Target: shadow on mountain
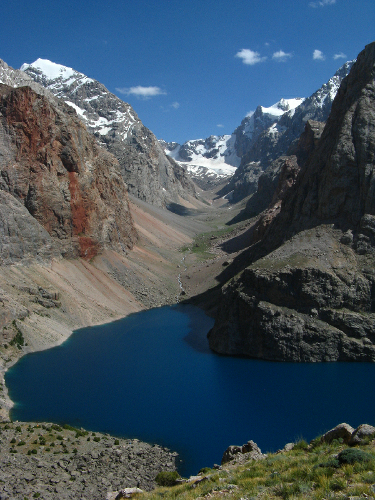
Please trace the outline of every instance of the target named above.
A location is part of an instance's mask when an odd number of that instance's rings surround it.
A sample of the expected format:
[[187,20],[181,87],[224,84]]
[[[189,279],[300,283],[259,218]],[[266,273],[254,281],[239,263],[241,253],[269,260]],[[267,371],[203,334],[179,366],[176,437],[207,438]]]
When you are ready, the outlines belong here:
[[199,210],[195,209],[191,209],[177,203],[172,202],[166,205],[167,210],[177,215],[184,216],[188,216],[197,215],[201,213],[203,213]]

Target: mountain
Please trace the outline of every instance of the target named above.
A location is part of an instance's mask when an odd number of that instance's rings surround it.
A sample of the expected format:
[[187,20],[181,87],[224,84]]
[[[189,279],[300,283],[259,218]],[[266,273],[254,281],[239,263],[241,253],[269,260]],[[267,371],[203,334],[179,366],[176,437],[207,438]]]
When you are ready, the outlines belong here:
[[258,107],[255,112],[244,119],[239,127],[235,130],[237,151],[241,158],[241,163],[235,174],[228,185],[221,191],[221,195],[231,194],[230,198],[234,203],[256,192],[259,176],[267,169],[271,162],[280,156],[294,153],[293,149],[303,131],[308,120],[325,122],[329,115],[333,101],[342,81],[348,74],[354,62],[350,61],[343,65],[328,82],[306,99],[296,99],[282,100],[269,108]]
[[321,137],[281,204],[281,209],[269,226],[261,240],[249,247],[227,270],[235,277],[223,286],[215,324],[209,335],[210,348],[220,353],[283,361],[375,361],[375,271],[375,182],[375,42],[366,47],[359,55],[348,76],[343,80],[332,105],[332,109]]
[[237,155],[235,149],[235,136],[231,135],[215,136],[213,135],[206,139],[190,140],[181,145],[174,143],[165,143],[165,141],[159,141],[164,148],[166,154],[184,167],[197,185],[203,189],[209,189],[230,179],[233,175],[240,163],[240,159]]
[[217,136],[213,135],[205,139],[189,140],[182,145],[160,141],[168,155],[185,167],[195,182],[203,189],[208,189],[229,180],[233,176],[240,165],[242,157],[264,130],[276,124],[285,113],[293,113],[295,109],[304,99],[283,99],[269,107],[258,106],[256,111],[247,115],[236,129],[232,135]]
[[[44,87],[57,97],[64,100],[70,107],[74,109],[87,128],[96,138],[100,145],[104,147],[118,159],[123,177],[128,187],[129,193],[146,202],[160,206],[165,206],[170,202],[176,202],[181,203],[183,199],[188,199],[195,196],[194,187],[183,168],[167,156],[151,131],[144,126],[132,107],[107,90],[104,85],[71,68],[56,64],[47,60],[39,59],[31,64],[23,64],[21,68],[27,79],[22,82],[19,71],[13,79],[18,87],[21,84],[29,84],[30,78]],[[4,76],[2,80],[6,84]]]
[[88,132],[72,108],[60,101],[55,104],[29,87],[14,88],[0,83],[0,182],[1,204],[0,247],[1,263],[10,263],[30,257],[50,257],[60,254],[65,257],[82,257],[89,259],[109,247],[121,253],[131,249],[136,239],[136,234],[129,209],[126,185],[121,176],[118,163],[114,156],[99,147],[93,136]]

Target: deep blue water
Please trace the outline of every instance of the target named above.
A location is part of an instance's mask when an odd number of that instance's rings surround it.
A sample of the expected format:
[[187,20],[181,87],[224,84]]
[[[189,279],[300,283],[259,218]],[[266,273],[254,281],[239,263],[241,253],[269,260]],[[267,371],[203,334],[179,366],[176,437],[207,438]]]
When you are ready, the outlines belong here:
[[46,351],[26,355],[6,373],[6,382],[15,405],[11,416],[16,421],[49,421],[71,425],[164,445],[180,453],[180,471],[185,475],[197,473],[200,468],[220,462],[224,450],[231,444],[241,445],[252,438],[264,452],[277,450],[286,443],[303,437],[308,440],[344,421],[355,427],[362,423],[375,424],[375,363],[343,363],[309,364],[276,363],[219,356],[209,351],[205,336],[214,322],[198,308],[180,305],[155,309],[135,314],[117,322],[78,330],[62,345]]

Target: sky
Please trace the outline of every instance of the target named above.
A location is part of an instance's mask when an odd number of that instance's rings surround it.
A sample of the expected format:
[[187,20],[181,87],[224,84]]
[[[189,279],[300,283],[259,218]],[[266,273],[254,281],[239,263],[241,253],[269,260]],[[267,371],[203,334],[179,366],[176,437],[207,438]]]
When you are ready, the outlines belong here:
[[73,68],[102,83],[112,92],[132,106],[144,124],[160,139],[182,143],[187,140],[232,133],[246,115],[260,105],[268,107],[282,98],[308,97],[332,76],[342,64],[355,58],[365,45],[375,40],[375,0],[369,0],[184,0],[100,0],[39,0],[35,2],[24,0],[8,0],[1,4],[0,57],[14,69],[41,58]]

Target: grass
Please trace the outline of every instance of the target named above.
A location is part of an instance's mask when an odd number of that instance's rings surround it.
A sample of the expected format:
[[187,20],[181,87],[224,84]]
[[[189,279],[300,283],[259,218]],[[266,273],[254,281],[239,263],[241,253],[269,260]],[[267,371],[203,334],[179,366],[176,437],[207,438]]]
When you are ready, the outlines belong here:
[[[188,482],[171,487],[160,487],[148,493],[137,496],[138,500],[176,499],[191,500],[195,499],[228,498],[235,500],[267,499],[310,499],[321,500],[331,498],[345,499],[350,497],[375,498],[375,442],[350,448],[338,441],[328,444],[316,439],[309,445],[304,441],[299,441],[291,451],[267,455],[267,459],[256,461],[251,460],[243,464],[228,463],[221,470],[203,469],[200,473],[200,480],[194,483]],[[340,456],[345,458],[340,460]]]
[[215,239],[228,235],[236,229],[236,225],[231,227],[223,227],[219,229],[205,233],[202,233],[196,236],[191,244],[183,247],[179,250],[184,253],[187,252],[191,252],[196,255],[199,259],[203,260],[212,259],[216,255],[210,251],[211,246]]

